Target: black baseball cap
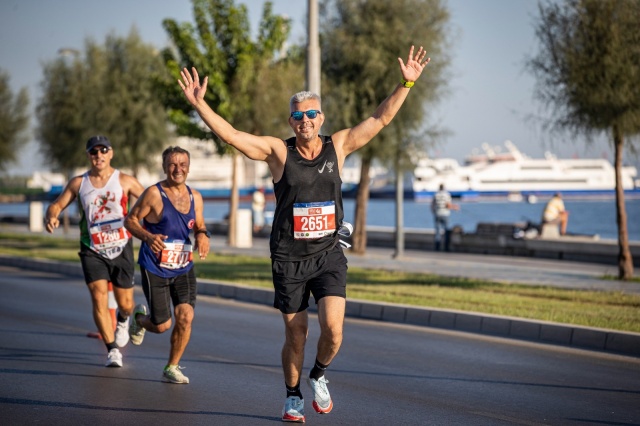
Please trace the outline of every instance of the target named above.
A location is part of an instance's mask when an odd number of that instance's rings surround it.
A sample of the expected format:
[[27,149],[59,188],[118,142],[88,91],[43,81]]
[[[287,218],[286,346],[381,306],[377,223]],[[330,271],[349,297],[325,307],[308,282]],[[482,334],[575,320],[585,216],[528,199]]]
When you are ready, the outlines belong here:
[[86,151],[90,151],[92,149],[97,146],[104,146],[110,148],[112,148],[110,142],[107,137],[99,135],[91,137],[87,142],[86,145]]

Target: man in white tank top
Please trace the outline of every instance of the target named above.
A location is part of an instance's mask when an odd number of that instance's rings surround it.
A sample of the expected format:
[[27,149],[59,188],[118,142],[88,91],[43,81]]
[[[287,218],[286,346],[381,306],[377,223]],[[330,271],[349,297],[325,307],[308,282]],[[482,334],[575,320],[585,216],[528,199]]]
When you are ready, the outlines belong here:
[[[78,199],[78,210],[81,215],[80,226],[81,245],[79,253],[86,282],[90,292],[93,306],[93,315],[96,325],[108,352],[106,367],[122,367],[122,355],[119,350],[129,342],[129,319],[134,307],[133,289],[134,269],[133,247],[130,233],[124,228],[124,219],[128,213],[130,197],[138,198],[144,189],[137,179],[111,167],[113,149],[109,140],[103,136],[94,136],[88,140],[85,147],[91,166],[89,171],[71,179],[58,197],[47,209],[45,220],[47,232],[52,233],[59,225],[59,214],[75,200]],[[118,306],[117,321],[115,332],[108,304],[110,282]]]

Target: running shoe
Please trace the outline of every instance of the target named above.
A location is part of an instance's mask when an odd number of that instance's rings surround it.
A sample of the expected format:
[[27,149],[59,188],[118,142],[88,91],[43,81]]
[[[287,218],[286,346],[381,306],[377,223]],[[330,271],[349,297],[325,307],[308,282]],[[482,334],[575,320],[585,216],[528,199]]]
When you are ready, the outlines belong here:
[[295,396],[291,396],[286,398],[282,413],[282,422],[294,422],[303,423],[305,422],[304,409],[304,400]]
[[313,407],[317,413],[324,414],[328,413],[333,409],[333,405],[327,386],[327,384],[330,382],[323,376],[316,380],[309,377],[308,381],[314,393],[314,400],[312,404]]
[[135,308],[130,322],[129,329],[129,333],[130,339],[132,344],[136,345],[140,345],[144,339],[144,335],[146,330],[142,326],[138,324],[136,317],[139,314],[143,315],[147,315],[148,311],[146,306],[142,304],[138,304]]
[[130,317],[125,320],[125,321],[121,322],[117,322],[115,333],[115,342],[117,346],[121,348],[127,345],[129,341],[129,329]]
[[122,355],[119,350],[120,349],[114,348],[109,351],[107,361],[105,365],[107,367],[121,367],[123,366],[122,359]]
[[167,365],[163,371],[163,381],[165,382],[179,384],[189,384],[189,378],[183,375],[180,370],[184,368],[177,365]]

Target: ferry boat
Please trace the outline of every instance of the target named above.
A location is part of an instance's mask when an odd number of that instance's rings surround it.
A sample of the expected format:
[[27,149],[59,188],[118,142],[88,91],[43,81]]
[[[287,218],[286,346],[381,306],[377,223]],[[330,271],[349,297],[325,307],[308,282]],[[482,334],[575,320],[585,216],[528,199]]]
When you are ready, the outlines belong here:
[[[505,141],[506,152],[491,147],[487,144],[482,144],[483,154],[468,155],[463,166],[454,158],[420,158],[415,169],[404,177],[404,198],[418,200],[431,199],[441,184],[456,198],[465,199],[505,199],[511,201],[522,201],[535,202],[540,198],[548,198],[559,191],[566,198],[609,198],[615,196],[615,170],[612,164],[605,159],[559,159],[548,151],[543,158],[531,158],[522,153],[511,141]],[[373,177],[370,192],[370,198],[395,198],[396,188],[391,182],[393,178],[388,174]],[[622,183],[626,196],[640,198],[640,179],[637,179],[637,168],[630,166],[622,167]],[[343,196],[350,197],[356,192],[351,183],[343,192]]]
[[[525,200],[530,201],[539,197],[548,197],[559,191],[564,197],[575,198],[611,197],[615,195],[615,170],[612,164],[605,159],[560,159],[547,151],[544,158],[531,158],[522,153],[511,141],[505,141],[506,152],[501,154],[487,144],[483,144],[484,154],[467,157],[463,166],[454,159],[442,159],[420,158],[413,174],[412,191],[414,199],[431,198],[441,184],[456,198],[503,197],[514,201]],[[624,166],[621,171],[623,188],[626,194],[640,196],[640,182],[637,178],[637,168],[630,166]]]

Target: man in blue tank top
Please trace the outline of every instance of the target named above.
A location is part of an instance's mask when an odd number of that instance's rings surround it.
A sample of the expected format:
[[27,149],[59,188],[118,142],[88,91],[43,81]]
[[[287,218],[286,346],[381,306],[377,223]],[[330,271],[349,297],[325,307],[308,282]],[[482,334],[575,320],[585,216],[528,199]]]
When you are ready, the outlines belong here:
[[339,243],[338,234],[343,218],[343,210],[340,173],[346,157],[369,142],[394,118],[418,78],[429,61],[422,46],[415,53],[412,45],[406,62],[398,58],[402,79],[371,116],[354,127],[338,131],[330,136],[321,136],[319,132],[324,120],[319,95],[309,92],[299,92],[291,98],[289,124],[296,136],[288,140],[267,136],[257,136],[237,130],[207,105],[204,99],[208,81],[206,76],[201,84],[196,68],[190,74],[186,68],[181,73],[180,85],[186,97],[206,124],[221,140],[237,149],[250,159],[266,162],[273,177],[276,205],[270,241],[273,280],[275,289],[274,306],[281,311],[285,326],[285,340],[282,352],[282,363],[286,388],[286,398],[282,413],[282,421],[304,422],[304,402],[300,388],[305,344],[307,339],[309,298],[312,293],[318,306],[320,332],[315,363],[309,375],[308,382],[314,394],[312,406],[316,412],[323,414],[332,411],[333,403],[328,390],[325,372],[341,346],[346,302],[346,282],[347,260]]
[[[129,333],[133,345],[141,345],[146,330],[155,333],[162,333],[170,329],[172,324],[170,300],[173,305],[176,324],[172,332],[170,354],[162,376],[164,382],[186,384],[190,381],[180,370],[179,362],[186,348],[190,337],[197,291],[196,277],[193,268],[193,250],[197,249],[200,259],[205,259],[209,251],[209,234],[204,223],[202,195],[185,184],[191,162],[189,152],[179,147],[168,147],[162,154],[163,169],[166,175],[166,179],[146,189],[131,211],[124,225],[134,236],[142,241],[138,260],[142,277],[142,286],[149,308],[141,304],[135,307]],[[189,235],[192,231],[195,239],[194,248]]]

